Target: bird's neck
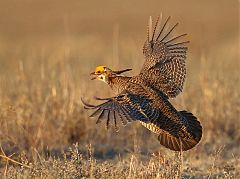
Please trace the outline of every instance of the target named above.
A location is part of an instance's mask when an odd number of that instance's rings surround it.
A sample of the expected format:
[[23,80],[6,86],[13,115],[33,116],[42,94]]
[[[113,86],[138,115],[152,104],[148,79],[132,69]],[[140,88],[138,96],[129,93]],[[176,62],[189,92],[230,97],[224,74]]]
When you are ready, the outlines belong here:
[[109,86],[117,93],[119,93],[125,89],[126,89],[128,83],[131,78],[132,77],[120,76],[117,76],[113,77],[109,77],[108,82]]

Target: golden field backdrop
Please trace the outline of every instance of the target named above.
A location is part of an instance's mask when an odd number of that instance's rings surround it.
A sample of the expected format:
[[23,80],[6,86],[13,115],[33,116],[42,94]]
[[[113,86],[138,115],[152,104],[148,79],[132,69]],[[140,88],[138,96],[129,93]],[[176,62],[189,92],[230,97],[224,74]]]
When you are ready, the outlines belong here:
[[[49,0],[12,0],[6,1],[0,0],[0,136],[1,154],[10,155],[14,153],[13,159],[29,165],[31,169],[19,166],[3,159],[0,162],[2,174],[7,177],[22,177],[27,176],[43,178],[48,177],[53,178],[70,176],[96,178],[116,177],[129,178],[149,177],[156,178],[175,178],[180,174],[184,177],[239,177],[240,165],[240,68],[239,1],[235,0],[192,1],[188,0],[179,1],[175,0],[169,1],[115,1]],[[98,65],[105,65],[113,69],[128,68],[134,68],[128,75],[134,75],[138,73],[144,60],[142,53],[142,47],[145,40],[148,20],[150,15],[155,19],[161,12],[165,20],[170,14],[172,26],[176,21],[180,23],[176,30],[176,34],[188,33],[186,39],[190,41],[187,62],[187,77],[183,92],[175,99],[170,100],[179,111],[185,109],[194,113],[199,119],[203,126],[203,138],[199,145],[183,155],[183,162],[177,163],[175,159],[175,154],[161,146],[156,140],[156,136],[136,123],[131,124],[122,129],[117,133],[112,130],[107,131],[103,125],[96,126],[94,120],[88,118],[89,112],[84,110],[81,101],[81,97],[93,103],[93,96],[104,97],[113,95],[108,86],[100,82],[90,80],[89,74]],[[162,163],[151,154],[159,150],[164,159]]]

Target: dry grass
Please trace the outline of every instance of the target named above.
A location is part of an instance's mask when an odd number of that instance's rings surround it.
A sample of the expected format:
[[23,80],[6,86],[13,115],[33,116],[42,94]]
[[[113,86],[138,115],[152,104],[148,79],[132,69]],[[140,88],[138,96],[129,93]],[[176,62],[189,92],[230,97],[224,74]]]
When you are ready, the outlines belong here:
[[[137,10],[133,12],[125,9],[120,12],[113,13],[110,7],[117,8],[111,2],[106,10],[110,16],[91,12],[91,16],[87,17],[83,15],[87,9],[78,12],[76,7],[72,7],[73,13],[58,21],[59,10],[53,11],[49,18],[39,16],[37,8],[28,13],[41,19],[37,22],[27,22],[20,25],[18,30],[11,27],[22,20],[18,15],[27,16],[26,12],[16,11],[16,16],[12,17],[4,11],[9,19],[5,29],[0,32],[1,41],[0,46],[0,142],[2,149],[0,156],[0,169],[3,175],[8,178],[134,178],[179,178],[180,175],[185,178],[240,178],[240,172],[240,97],[239,52],[238,31],[232,6],[221,1],[220,6],[230,8],[225,12],[219,12],[217,7],[214,16],[210,15],[207,2],[193,5],[191,11],[186,10],[182,15],[178,8],[184,9],[184,3],[180,5],[173,3],[170,10],[165,4],[167,10],[172,14],[176,11],[176,16],[181,23],[180,30],[188,31],[191,42],[187,64],[188,70],[187,81],[183,93],[171,101],[179,110],[186,109],[193,112],[200,120],[203,126],[203,138],[199,145],[192,150],[183,154],[182,159],[178,154],[168,150],[159,145],[155,136],[136,122],[127,126],[116,133],[111,128],[108,132],[103,126],[96,126],[94,121],[88,118],[88,112],[84,110],[80,100],[81,96],[93,103],[93,96],[103,97],[113,95],[107,86],[99,82],[91,82],[88,75],[96,65],[105,64],[110,67],[119,68],[131,67],[135,70],[130,75],[137,74],[143,61],[141,49],[145,34],[144,28],[147,21],[147,17],[153,10],[153,16],[163,9],[150,8],[142,12]],[[94,23],[86,23],[85,29],[76,21],[78,13],[80,22],[87,22],[90,18]],[[206,8],[206,14],[199,14],[197,9],[200,5]],[[53,28],[53,21],[59,27],[58,23],[63,21],[62,30]],[[35,32],[32,27],[41,27],[46,22],[46,29],[42,28]],[[59,8],[65,12],[65,4],[61,1]],[[125,18],[124,11],[130,17],[138,19],[137,21]],[[136,8],[143,9],[145,3],[140,3]],[[134,17],[134,13],[142,16],[138,18]],[[203,25],[200,29],[196,24]],[[92,8],[97,9],[98,4]],[[26,27],[31,27],[27,32]],[[52,36],[55,31],[57,35]],[[13,34],[15,38],[9,37]]]

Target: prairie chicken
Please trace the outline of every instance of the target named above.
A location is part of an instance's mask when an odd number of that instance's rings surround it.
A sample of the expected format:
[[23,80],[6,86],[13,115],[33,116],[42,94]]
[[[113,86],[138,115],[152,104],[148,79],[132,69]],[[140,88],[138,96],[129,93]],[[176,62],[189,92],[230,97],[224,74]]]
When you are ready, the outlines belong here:
[[[178,24],[175,24],[169,31],[164,32],[170,17],[165,22],[160,30],[158,30],[159,22],[159,16],[153,30],[152,27],[152,20],[150,16],[147,36],[147,40],[144,45],[143,52],[146,60],[139,75],[131,77],[121,75],[122,73],[132,70],[128,69],[118,71],[114,71],[105,66],[97,66],[94,72],[90,74],[93,75],[93,79],[98,79],[108,84],[117,94],[116,96],[108,98],[96,98],[96,100],[103,100],[104,102],[98,105],[92,105],[82,101],[86,109],[93,109],[96,111],[89,117],[97,117],[96,124],[106,119],[106,124],[107,128],[111,125],[115,126],[115,129],[118,130],[118,123],[120,122],[124,125],[132,121],[139,121],[142,125],[158,135],[159,143],[172,150],[179,151],[185,151],[192,148],[201,140],[202,132],[202,128],[200,123],[192,113],[185,111],[177,111],[171,104],[168,99],[175,97],[182,91],[186,72],[185,62],[187,49],[186,44],[189,41],[179,41],[179,38],[184,36],[187,34],[183,34],[172,38],[172,32]],[[160,32],[156,36],[157,31]]]

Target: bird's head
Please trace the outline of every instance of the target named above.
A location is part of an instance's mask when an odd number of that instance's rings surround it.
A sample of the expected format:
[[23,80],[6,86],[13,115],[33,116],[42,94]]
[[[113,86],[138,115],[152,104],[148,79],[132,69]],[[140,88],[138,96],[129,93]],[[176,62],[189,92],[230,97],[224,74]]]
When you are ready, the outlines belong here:
[[113,78],[117,76],[118,76],[124,72],[132,70],[133,69],[127,69],[118,71],[114,71],[109,68],[105,66],[104,66],[100,65],[102,66],[97,66],[95,70],[95,71],[90,74],[90,75],[94,76],[92,78],[92,80],[97,79],[106,83],[108,83],[109,79],[109,78]]

